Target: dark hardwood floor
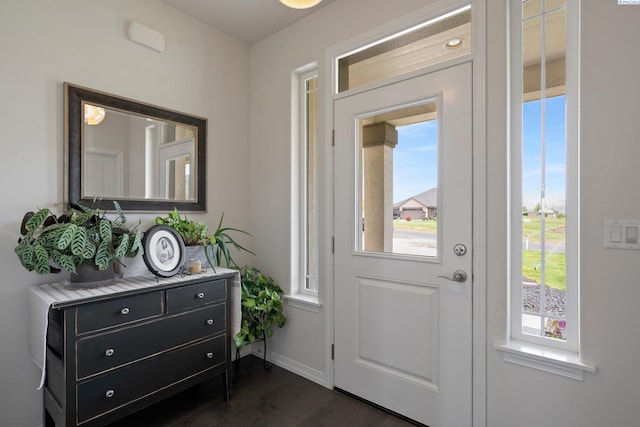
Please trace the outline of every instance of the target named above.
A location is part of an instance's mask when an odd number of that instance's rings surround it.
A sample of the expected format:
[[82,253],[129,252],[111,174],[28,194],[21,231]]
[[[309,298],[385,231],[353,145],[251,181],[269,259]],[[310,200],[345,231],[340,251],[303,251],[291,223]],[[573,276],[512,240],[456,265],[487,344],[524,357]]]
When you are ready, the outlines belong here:
[[411,426],[412,424],[395,416],[350,396],[324,387],[274,365],[270,370],[263,370],[262,359],[252,356],[248,356],[241,359],[239,374],[234,380],[233,397],[228,403],[223,400],[222,380],[217,378],[181,393],[110,425],[110,427],[200,427],[225,426],[378,426],[390,427]]

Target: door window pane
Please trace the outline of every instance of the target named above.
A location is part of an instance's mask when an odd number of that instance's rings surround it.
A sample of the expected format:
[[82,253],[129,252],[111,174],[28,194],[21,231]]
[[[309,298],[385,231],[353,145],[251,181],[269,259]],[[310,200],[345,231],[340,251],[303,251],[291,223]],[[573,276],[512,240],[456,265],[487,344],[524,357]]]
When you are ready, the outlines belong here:
[[438,136],[437,105],[436,101],[427,101],[422,104],[360,119],[361,130],[360,167],[361,190],[359,200],[361,224],[359,244],[359,251],[378,252],[435,257],[438,253]]

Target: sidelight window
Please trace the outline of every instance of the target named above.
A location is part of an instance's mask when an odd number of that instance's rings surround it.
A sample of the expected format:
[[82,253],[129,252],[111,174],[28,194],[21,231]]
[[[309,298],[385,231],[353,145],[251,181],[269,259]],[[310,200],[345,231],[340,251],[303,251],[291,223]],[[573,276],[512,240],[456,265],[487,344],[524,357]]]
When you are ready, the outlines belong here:
[[318,73],[316,64],[312,64],[294,71],[292,85],[294,102],[292,112],[293,129],[292,140],[292,185],[292,293],[302,300],[317,301],[318,287],[318,131]]
[[519,35],[520,40],[512,45],[512,71],[511,200],[511,276],[512,338],[573,351],[578,351],[578,133],[578,70],[577,1],[571,0],[513,0],[512,32]]

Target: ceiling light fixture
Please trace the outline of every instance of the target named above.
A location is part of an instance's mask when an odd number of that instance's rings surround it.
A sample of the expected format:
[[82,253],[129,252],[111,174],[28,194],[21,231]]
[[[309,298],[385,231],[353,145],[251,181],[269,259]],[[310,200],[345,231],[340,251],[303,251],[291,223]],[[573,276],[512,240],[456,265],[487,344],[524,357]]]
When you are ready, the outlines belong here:
[[444,49],[454,49],[459,47],[463,44],[463,40],[459,38],[452,38],[443,44]]
[[84,104],[84,121],[89,125],[98,125],[104,120],[106,113],[104,108],[88,104]]
[[310,8],[316,5],[322,1],[320,0],[279,0],[281,3],[291,8],[298,9],[305,9]]

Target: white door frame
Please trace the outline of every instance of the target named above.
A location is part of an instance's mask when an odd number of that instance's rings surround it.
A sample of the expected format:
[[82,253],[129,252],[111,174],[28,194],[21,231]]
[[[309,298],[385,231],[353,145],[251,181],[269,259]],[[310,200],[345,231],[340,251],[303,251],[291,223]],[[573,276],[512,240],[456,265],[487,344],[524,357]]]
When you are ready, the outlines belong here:
[[[440,0],[405,17],[390,22],[373,30],[330,48],[326,52],[323,84],[325,97],[324,128],[326,139],[321,155],[324,159],[322,184],[324,188],[324,209],[321,213],[325,218],[325,249],[321,255],[324,260],[321,264],[321,274],[325,277],[326,293],[324,298],[325,314],[325,371],[326,387],[334,388],[335,377],[332,355],[332,344],[334,340],[334,293],[335,279],[331,239],[335,231],[334,204],[334,167],[331,137],[333,133],[333,110],[334,100],[347,94],[335,95],[337,85],[334,65],[338,57],[357,48],[364,46],[457,8],[472,3],[472,51],[471,55],[390,80],[395,81],[432,71],[465,61],[472,60],[473,107],[472,140],[473,153],[472,160],[473,173],[472,178],[473,269],[472,310],[473,327],[472,336],[472,424],[476,427],[486,427],[486,241],[486,123],[486,4],[486,0],[473,0],[462,2]],[[351,94],[371,88],[366,86],[346,93]]]

